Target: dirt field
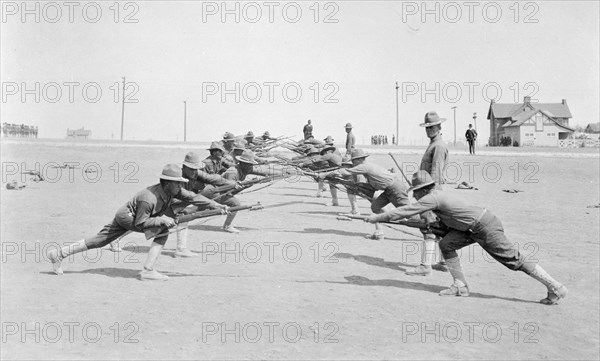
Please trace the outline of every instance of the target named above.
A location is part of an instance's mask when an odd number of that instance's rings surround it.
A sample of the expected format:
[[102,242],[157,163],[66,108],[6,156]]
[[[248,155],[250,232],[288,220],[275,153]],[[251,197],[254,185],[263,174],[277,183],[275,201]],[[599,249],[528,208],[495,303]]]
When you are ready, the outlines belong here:
[[[480,190],[458,190],[449,184],[444,189],[488,208],[503,221],[508,237],[531,259],[537,259],[546,270],[570,289],[569,297],[552,307],[537,303],[547,293],[544,287],[521,272],[512,272],[486,256],[478,245],[462,250],[463,265],[472,294],[469,298],[440,298],[437,293],[451,283],[450,274],[439,272],[417,278],[405,275],[404,270],[419,263],[421,240],[418,232],[409,228],[387,229],[385,241],[368,241],[362,236],[374,230],[371,224],[337,221],[336,214],[350,210],[345,194],[340,195],[341,207],[323,206],[331,198],[315,198],[316,184],[308,179],[288,180],[239,196],[247,205],[259,201],[266,207],[263,211],[241,212],[234,223],[243,232],[236,236],[220,231],[223,217],[194,222],[189,233],[189,247],[201,256],[191,259],[172,258],[176,237],[170,238],[156,268],[172,277],[166,282],[141,282],[135,278],[145,259],[149,243],[139,234],[128,235],[122,243],[125,253],[93,250],[64,261],[65,275],[55,276],[45,255],[51,246],[73,242],[96,233],[135,192],[156,182],[164,163],[181,162],[187,150],[195,150],[204,156],[208,151],[196,148],[92,146],[72,146],[66,143],[2,142],[1,239],[2,359],[292,359],[599,359],[599,262],[600,208],[587,208],[599,204],[599,157],[538,157],[521,154],[497,156],[489,148],[484,156],[452,155],[447,176],[457,182],[468,180]],[[5,182],[21,177],[12,173],[34,168],[36,161],[53,182],[33,183],[26,177],[26,189],[7,192]],[[95,166],[98,172],[88,173],[51,168],[52,163],[78,162],[88,170]],[[396,158],[408,168],[420,161],[419,154],[399,154]],[[388,155],[373,155],[368,160],[390,168],[394,165]],[[368,214],[368,202],[360,200],[361,211]],[[506,188],[519,189],[522,193],[503,193]]]

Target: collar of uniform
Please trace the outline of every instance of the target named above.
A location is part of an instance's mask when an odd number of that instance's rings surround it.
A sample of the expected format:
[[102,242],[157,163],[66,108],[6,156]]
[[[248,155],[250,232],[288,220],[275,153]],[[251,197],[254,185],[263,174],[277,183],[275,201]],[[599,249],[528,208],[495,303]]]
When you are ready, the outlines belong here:
[[433,143],[437,141],[441,141],[442,136],[440,135],[442,134],[437,134],[439,135],[434,136],[436,137],[430,138],[430,143]]
[[163,187],[159,182],[158,187],[158,194],[160,197],[164,202],[167,202],[170,198],[166,193],[163,188]]

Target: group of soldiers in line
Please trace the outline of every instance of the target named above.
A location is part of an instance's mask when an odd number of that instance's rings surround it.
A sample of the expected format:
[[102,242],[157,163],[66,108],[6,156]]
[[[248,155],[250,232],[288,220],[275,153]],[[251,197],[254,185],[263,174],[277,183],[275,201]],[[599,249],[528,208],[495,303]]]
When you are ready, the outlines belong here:
[[38,134],[38,126],[33,126],[22,124],[15,124],[4,122],[2,125],[2,132],[5,137],[17,137],[22,138],[26,137],[37,138]]
[[[241,202],[235,195],[250,185],[246,177],[250,175],[271,179],[289,176],[290,167],[314,179],[318,185],[317,197],[321,196],[325,182],[329,184],[332,200],[331,206],[339,206],[337,190],[346,191],[351,205],[350,215],[360,214],[355,197],[363,197],[371,203],[371,215],[364,217],[364,221],[375,224],[375,231],[366,238],[373,240],[384,240],[381,223],[408,219],[419,220],[423,236],[422,263],[405,273],[414,276],[427,276],[434,270],[450,272],[454,281],[449,288],[440,292],[441,296],[468,296],[470,292],[456,251],[476,242],[495,259],[511,270],[521,270],[547,287],[547,297],[539,301],[544,304],[555,304],[567,295],[566,287],[554,279],[539,265],[525,260],[507,239],[500,220],[484,208],[465,203],[462,199],[442,190],[444,165],[448,162],[448,150],[441,136],[441,119],[436,112],[428,112],[421,126],[425,127],[430,143],[422,158],[420,170],[414,174],[408,188],[400,176],[368,160],[369,154],[348,144],[353,125],[346,123],[347,145],[344,157],[334,144],[334,139],[328,135],[322,142],[311,135],[297,143],[280,138],[271,138],[268,132],[257,138],[250,132],[240,138],[227,131],[220,141],[212,142],[209,148],[210,155],[202,160],[196,152],[186,154],[181,165],[167,164],[158,178],[161,182],[140,191],[117,211],[112,221],[96,235],[59,249],[50,250],[48,255],[56,274],[62,274],[62,260],[72,254],[109,245],[130,232],[146,232],[157,227],[166,231],[154,234],[144,267],[137,278],[144,280],[165,280],[169,277],[157,271],[154,266],[172,229],[177,235],[176,257],[193,257],[198,255],[187,248],[187,224],[177,222],[177,216],[214,208],[226,216],[222,231],[233,233],[240,233],[232,224]],[[269,151],[278,145],[296,153],[296,157],[271,156]],[[443,257],[438,263],[432,264],[439,247]],[[386,213],[382,208],[391,203],[396,208]],[[411,202],[409,195],[411,191],[416,201]]]
[[371,138],[371,145],[386,145],[388,144],[388,140],[387,135],[372,135]]

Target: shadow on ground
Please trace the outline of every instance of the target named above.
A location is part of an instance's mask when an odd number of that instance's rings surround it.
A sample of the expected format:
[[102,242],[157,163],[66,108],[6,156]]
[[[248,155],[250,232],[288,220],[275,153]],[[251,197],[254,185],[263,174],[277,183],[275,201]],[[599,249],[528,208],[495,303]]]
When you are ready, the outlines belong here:
[[[371,280],[362,276],[353,275],[344,277],[348,282],[328,281],[323,282],[347,285],[370,286],[378,286],[393,287],[438,293],[442,290],[448,288],[440,286],[408,281],[387,279],[377,280]],[[535,301],[507,297],[503,297],[478,293],[470,293],[470,298],[493,299],[498,299],[512,302],[531,303],[539,303]],[[307,282],[305,281],[297,281],[300,282]]]
[[[141,270],[137,269],[129,269],[121,268],[107,267],[103,268],[90,269],[79,271],[64,271],[64,275],[73,274],[90,274],[101,275],[113,278],[125,278],[136,279]],[[163,274],[173,278],[180,277],[218,277],[233,278],[244,277],[239,275],[222,275],[200,274],[194,274],[175,272],[164,271],[158,270]],[[57,276],[52,272],[39,272],[42,274]]]
[[403,271],[403,272],[407,270],[406,266],[407,267],[414,267],[417,265],[413,265],[399,262],[388,262],[381,258],[374,257],[363,255],[354,255],[347,253],[337,253],[332,256],[337,258],[344,259],[352,259],[369,265],[387,268],[394,270]]

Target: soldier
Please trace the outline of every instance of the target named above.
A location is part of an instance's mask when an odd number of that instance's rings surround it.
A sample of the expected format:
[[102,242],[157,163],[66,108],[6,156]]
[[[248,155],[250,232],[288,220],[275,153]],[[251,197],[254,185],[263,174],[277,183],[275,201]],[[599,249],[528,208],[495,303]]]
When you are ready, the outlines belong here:
[[233,147],[236,140],[234,135],[230,132],[226,132],[223,137],[222,141],[221,142],[225,151],[225,154],[230,156],[233,157]]
[[[320,153],[318,149],[310,144],[306,151],[306,156],[304,160],[297,165],[301,168],[307,168],[311,170],[316,171],[321,168],[324,168],[324,165],[320,161]],[[316,195],[317,199],[323,197],[322,192],[326,190],[323,180],[318,180],[318,190]]]
[[254,141],[255,141],[254,133],[252,131],[248,131],[248,132],[244,137],[244,141],[245,139],[248,148],[252,148],[251,147],[256,145]]
[[543,284],[547,287],[547,297],[539,301],[543,304],[551,305],[566,297],[568,292],[566,287],[551,277],[542,267],[535,263],[526,261],[505,236],[501,221],[489,211],[483,208],[465,203],[458,197],[435,189],[435,183],[431,176],[425,171],[418,171],[413,177],[411,190],[418,202],[381,214],[368,216],[365,220],[371,223],[401,219],[432,210],[440,219],[443,224],[449,228],[449,232],[440,240],[440,247],[453,279],[453,284],[447,289],[441,291],[439,296],[469,296],[469,289],[456,251],[476,242],[495,259],[511,270],[522,271]]
[[[448,161],[448,150],[442,139],[441,132],[441,124],[445,119],[440,119],[435,111],[431,111],[425,114],[424,122],[419,125],[425,127],[426,133],[430,139],[430,143],[422,158],[420,169],[429,173],[433,178],[435,182],[437,190],[442,190],[442,186],[445,182],[443,174],[444,168]],[[443,258],[437,263],[432,265],[433,259],[438,253],[438,248],[436,245],[439,241],[439,237],[430,232],[422,232],[424,236],[421,259],[421,264],[413,269],[409,269],[405,274],[409,275],[428,276],[432,271],[432,269],[445,272],[448,270]],[[436,217],[431,212],[420,215],[427,221],[431,222]]]
[[[197,195],[182,188],[182,184],[188,181],[182,177],[182,169],[175,164],[167,164],[163,169],[159,183],[146,188],[139,192],[123,206],[117,210],[116,214],[111,223],[107,224],[98,234],[57,250],[53,249],[48,252],[48,257],[56,274],[63,274],[62,265],[62,260],[71,255],[90,249],[103,247],[128,232],[141,232],[158,227],[172,227],[176,224],[171,207],[174,199],[179,199],[201,207],[226,210],[226,206],[221,205],[201,195]],[[149,250],[143,269],[137,277],[142,280],[167,280],[168,276],[162,274],[154,269],[154,265],[168,238],[168,234],[162,234],[155,237]]]
[[311,120],[309,119],[307,123],[303,128],[303,133],[305,141],[307,139],[308,139],[314,135],[312,135],[313,127],[311,123]]
[[[346,188],[349,201],[351,206],[351,210],[350,215],[360,215],[360,211],[358,207],[357,198],[357,193],[353,190],[349,188]],[[362,175],[353,174],[343,177],[350,180],[356,185],[362,182],[362,183],[366,183],[366,178]],[[347,168],[352,168],[353,166],[351,159],[349,157],[342,160],[342,167]]]
[[275,138],[271,138],[270,133],[269,131],[265,131],[261,138],[264,142],[271,140],[275,140]]
[[352,131],[353,128],[351,123],[347,123],[345,126],[346,134],[347,132],[346,141],[346,155],[351,155],[352,151],[355,147],[355,143],[356,143],[355,137]]
[[[196,194],[200,193],[210,199],[214,199],[215,195],[213,191],[215,187],[224,186],[230,186],[235,189],[239,183],[227,180],[220,175],[212,174],[203,171],[204,163],[200,161],[200,157],[194,152],[189,152],[185,157],[183,162],[182,171],[183,177],[189,181],[183,185],[185,189]],[[177,224],[177,246],[174,257],[191,257],[198,255],[191,252],[187,247],[187,237],[188,223]],[[240,201],[234,197],[219,198],[217,202],[226,206],[233,207],[241,205]],[[204,210],[204,208],[196,206],[190,206],[186,208],[188,202],[181,202],[174,205],[177,210],[185,208],[188,213]],[[236,230],[231,225],[235,216],[235,212],[228,213],[223,226],[224,230],[230,232],[231,229]]]
[[[353,149],[351,157],[353,167],[319,174],[319,178],[325,178],[331,174],[336,174],[345,177],[352,175],[364,175],[367,181],[374,189],[384,191],[379,196],[372,201],[371,206],[372,213],[382,213],[385,206],[390,203],[397,207],[409,204],[409,200],[406,187],[402,181],[397,175],[390,172],[384,168],[374,164],[366,162],[368,155],[364,153],[362,149]],[[379,223],[375,223],[376,231],[371,235],[366,236],[370,239],[380,240],[384,239],[384,235]]]
[[212,142],[211,146],[208,149],[210,153],[210,156],[204,159],[203,162],[205,166],[204,170],[210,174],[222,174],[229,168],[234,166],[236,164],[229,157],[225,157],[226,150],[225,150],[220,142]]
[[[324,140],[325,146],[329,145],[333,146],[334,144],[334,140],[329,134]],[[343,158],[341,153],[337,147],[336,148],[333,152]]]
[[[236,156],[237,164],[233,167],[229,168],[223,175],[224,178],[233,182],[241,182],[246,179],[247,175],[252,174],[266,177],[268,175],[253,165],[259,165],[254,159],[254,153],[249,150],[245,150],[240,156]],[[227,224],[227,220],[223,227],[224,231],[232,233],[239,233],[240,231],[232,226],[231,223],[237,212],[231,212],[230,224]],[[239,203],[239,202],[235,197],[229,197]]]
[[[334,167],[339,168],[342,164],[342,157],[334,152],[337,148],[332,145],[326,145],[320,152],[320,156],[312,158],[309,162],[313,164],[312,170],[321,170],[330,168]],[[332,199],[331,203],[325,204],[328,206],[339,206],[339,202],[337,194],[337,188],[333,185],[330,184],[329,186]],[[321,190],[324,190],[324,181],[320,178],[318,182],[319,191],[316,197],[320,197]],[[307,163],[302,163],[301,167],[306,164]]]

